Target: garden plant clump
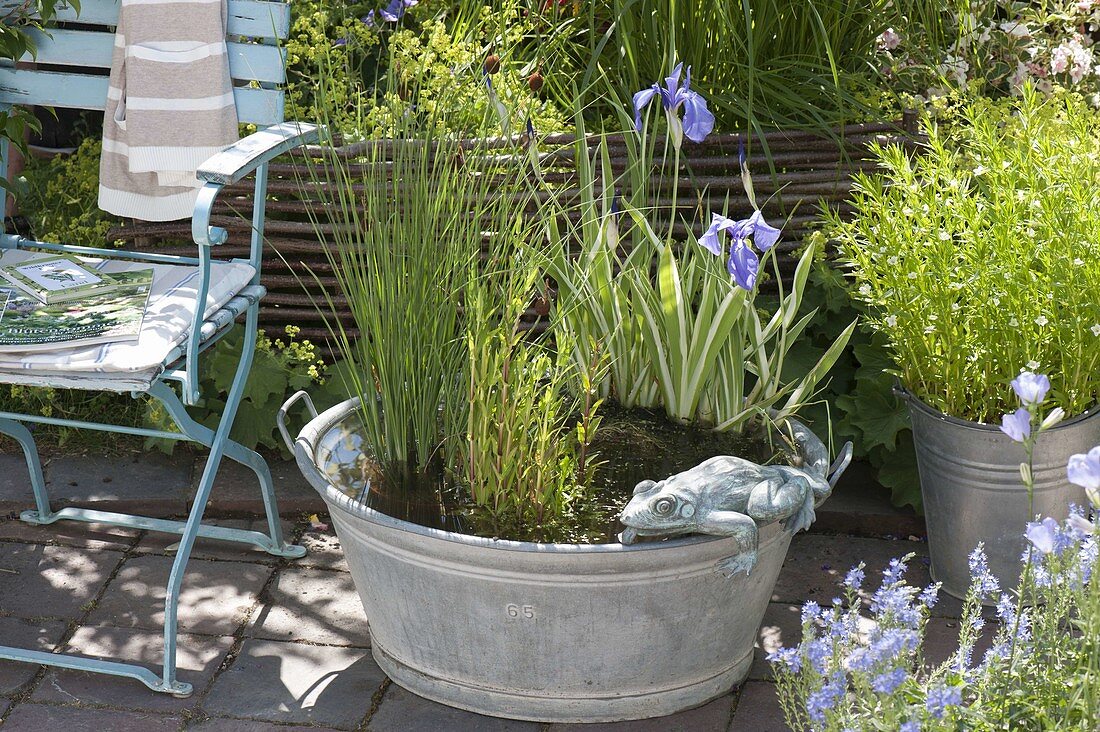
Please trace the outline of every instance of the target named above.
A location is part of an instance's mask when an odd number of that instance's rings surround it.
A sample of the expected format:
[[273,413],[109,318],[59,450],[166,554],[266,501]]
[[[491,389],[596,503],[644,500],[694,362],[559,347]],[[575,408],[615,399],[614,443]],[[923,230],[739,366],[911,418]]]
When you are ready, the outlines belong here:
[[1094,107],[1100,107],[1100,63],[1094,36],[1100,28],[1100,4],[1094,0],[1049,0],[1045,2],[1020,2],[1016,0],[978,0],[974,2],[944,3],[940,22],[930,22],[928,16],[899,14],[877,40],[881,70],[888,86],[918,105],[934,101],[954,89],[989,97],[1021,94],[1028,84],[1047,96],[1064,88],[1083,95]]
[[1093,184],[1100,176],[1100,120],[1084,100],[1069,94],[1046,99],[1029,89],[1018,100],[1001,104],[980,100],[969,102],[951,123],[928,122],[925,154],[912,157],[896,146],[876,149],[883,174],[856,176],[851,221],[826,211],[827,233],[837,240],[853,280],[854,297],[868,306],[870,325],[883,335],[894,363],[892,371],[922,401],[952,416],[988,423],[1006,409],[1002,386],[1015,377],[1015,363],[1052,374],[1054,400],[1072,417],[1096,405],[1100,367],[1100,320],[1094,294],[1100,286],[1100,190]]
[[[1100,573],[1095,572],[1100,501],[1100,446],[1069,458],[1067,480],[1084,488],[1091,506],[1074,509],[1062,524],[1050,517],[1026,524],[1027,546],[1018,588],[1002,588],[990,571],[981,544],[970,554],[971,583],[958,625],[958,647],[939,664],[926,657],[930,612],[938,601],[939,586],[914,587],[903,579],[912,556],[891,560],[877,589],[864,588],[865,566],[861,563],[845,575],[843,597],[835,599],[828,609],[810,601],[802,609],[802,639],[798,645],[770,653],[786,721],[794,730],[904,730],[908,732],[935,730],[1095,730],[1100,722]],[[1024,371],[1012,384],[1021,406],[1002,417],[1003,431],[1023,446],[1026,456],[1020,472],[1027,489],[1032,491],[1031,458],[1036,441],[1062,418],[1061,408],[1040,412],[1051,386],[1048,378]],[[983,612],[983,603],[995,607],[994,619]]]
[[[321,303],[364,415],[366,452],[377,465],[374,487],[434,485],[465,507],[466,529],[481,534],[542,541],[592,537],[585,507],[615,505],[592,489],[603,467],[594,446],[601,423],[600,409],[609,398],[622,407],[661,410],[675,423],[706,430],[764,433],[763,423],[791,416],[810,400],[855,326],[850,325],[810,372],[796,378],[784,373],[783,358],[811,316],[800,313],[800,296],[814,258],[812,249],[803,254],[792,290],[771,312],[756,301],[758,273],[780,235],[756,209],[747,166],[742,177],[755,212],[741,220],[714,215],[709,229],[683,243],[653,230],[641,178],[655,166],[650,126],[642,117],[650,101],[665,111],[666,176],[680,170],[680,147],[704,140],[714,124],[705,99],[690,88],[690,69],[678,64],[664,82],[637,93],[629,145],[638,152],[621,180],[614,177],[602,146],[600,179],[583,139],[578,138],[576,161],[583,177],[580,206],[556,196],[551,172],[539,166],[538,133],[531,127],[510,155],[439,133],[450,104],[416,106],[400,118],[400,134],[389,140],[367,144],[354,162],[328,155],[315,172],[326,210],[340,219],[327,255],[347,301]],[[518,323],[549,273],[559,289],[547,336],[523,336]],[[515,217],[514,211],[532,207],[540,196],[549,198],[545,217]],[[364,338],[345,331],[337,314],[347,307]],[[615,211],[614,190],[629,183],[631,201]],[[634,248],[625,258],[619,247],[619,218]],[[481,91],[494,100],[485,117],[502,117],[491,82]],[[574,242],[583,248],[579,259],[567,254]],[[584,130],[579,108],[574,120]]]

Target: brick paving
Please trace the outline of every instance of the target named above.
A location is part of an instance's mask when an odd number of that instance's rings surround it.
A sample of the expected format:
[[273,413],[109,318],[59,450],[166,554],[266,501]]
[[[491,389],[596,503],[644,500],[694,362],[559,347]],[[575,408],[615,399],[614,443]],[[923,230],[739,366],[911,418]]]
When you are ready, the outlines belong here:
[[[284,522],[289,536],[307,546],[311,554],[299,561],[280,560],[250,548],[199,539],[184,585],[179,659],[180,677],[196,687],[188,700],[152,693],[136,681],[0,661],[0,732],[128,732],[281,732],[339,730],[350,732],[762,732],[785,729],[764,655],[778,644],[797,641],[799,603],[812,598],[826,605],[836,593],[837,581],[851,564],[866,560],[869,574],[892,557],[916,552],[914,580],[926,580],[925,544],[904,538],[873,538],[873,534],[903,533],[920,522],[869,505],[865,499],[837,503],[823,523],[851,533],[796,535],[758,637],[757,656],[747,681],[731,693],[698,708],[663,718],[615,724],[551,725],[485,717],[425,700],[388,681],[371,656],[365,618],[334,534],[312,530],[301,511],[317,510],[320,504],[295,482],[291,470],[280,470],[279,491],[291,491],[296,519]],[[69,523],[44,529],[20,523],[10,511],[27,506],[23,485],[0,470],[0,642],[133,660],[153,666],[159,661],[163,586],[169,564],[168,538],[143,532]],[[53,478],[94,487],[98,505],[123,506],[138,497],[122,468],[97,459],[81,472],[66,462]],[[152,505],[170,506],[190,488],[189,468],[180,461],[166,461],[138,477],[162,497]],[[259,508],[232,476],[221,524],[245,527],[254,521],[239,516]],[[937,655],[947,653],[957,630],[948,608],[929,633]],[[862,523],[852,517],[861,511],[873,516]]]

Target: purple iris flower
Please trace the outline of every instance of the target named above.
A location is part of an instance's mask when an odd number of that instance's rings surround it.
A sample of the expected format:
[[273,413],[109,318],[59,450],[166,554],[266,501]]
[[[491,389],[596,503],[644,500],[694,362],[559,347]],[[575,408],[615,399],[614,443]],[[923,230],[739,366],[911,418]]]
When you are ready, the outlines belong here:
[[1003,415],[1002,422],[1000,429],[1013,440],[1018,442],[1022,442],[1030,436],[1031,430],[1031,416],[1029,412],[1026,408],[1021,408],[1012,413]]
[[1042,522],[1029,522],[1024,535],[1036,549],[1045,555],[1050,554],[1055,551],[1059,530],[1059,523],[1050,517],[1046,517]]
[[776,244],[782,231],[764,222],[761,211],[757,210],[749,218],[736,221],[718,214],[713,214],[711,226],[699,239],[699,243],[706,249],[717,256],[722,256],[723,246],[718,235],[722,231],[728,233],[732,239],[727,268],[737,285],[750,291],[754,288],[759,268],[759,257],[749,245],[748,239],[751,235],[754,246],[764,253]]
[[[715,120],[702,96],[690,89],[690,67],[687,69],[683,85],[680,85],[680,78],[683,71],[683,63],[676,65],[671,76],[665,78],[665,88],[656,83],[651,87],[637,92],[633,97],[636,130],[640,131],[642,127],[641,111],[659,94],[664,108],[669,115],[670,123],[676,120],[675,113],[682,105],[685,110],[682,127],[683,134],[695,142],[702,142],[713,129]],[[679,141],[674,137],[678,149]]]
[[1024,370],[1016,379],[1012,380],[1011,385],[1021,402],[1024,406],[1040,404],[1045,398],[1051,386],[1048,376],[1038,375]]
[[388,22],[397,22],[405,13],[407,8],[417,5],[418,0],[391,0],[385,8],[379,11],[382,18]]

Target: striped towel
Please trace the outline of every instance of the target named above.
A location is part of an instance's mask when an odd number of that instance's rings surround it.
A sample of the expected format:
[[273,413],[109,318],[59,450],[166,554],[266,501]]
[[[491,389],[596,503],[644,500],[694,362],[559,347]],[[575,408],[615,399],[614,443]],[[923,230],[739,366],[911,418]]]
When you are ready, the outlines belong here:
[[117,28],[103,130],[103,148],[100,171],[99,207],[109,213],[150,221],[169,221],[191,216],[200,183],[194,174],[202,162],[238,140],[238,127],[225,40],[226,0],[122,0]]

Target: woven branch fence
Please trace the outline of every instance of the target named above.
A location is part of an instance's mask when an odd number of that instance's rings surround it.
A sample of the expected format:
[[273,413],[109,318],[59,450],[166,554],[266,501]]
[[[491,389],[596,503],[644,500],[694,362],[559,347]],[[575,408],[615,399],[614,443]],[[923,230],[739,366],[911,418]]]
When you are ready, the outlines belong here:
[[[730,216],[739,217],[750,214],[740,183],[739,149],[742,141],[752,146],[754,187],[766,221],[784,229],[777,251],[781,273],[793,272],[797,250],[816,219],[822,202],[844,214],[853,173],[874,170],[867,148],[871,142],[901,144],[911,148],[917,145],[915,117],[908,116],[895,122],[851,125],[833,130],[830,135],[795,132],[768,133],[751,141],[740,135],[712,135],[703,143],[685,145],[681,161],[687,173],[678,179],[678,217],[699,221],[697,235],[709,220],[709,211],[721,211],[728,199]],[[329,339],[324,320],[313,304],[323,302],[322,289],[328,292],[338,310],[344,301],[321,244],[340,224],[320,216],[316,225],[309,220],[310,209],[317,216],[316,200],[309,196],[310,163],[290,155],[271,165],[262,279],[268,290],[260,316],[262,326],[271,333],[280,331],[287,325],[299,326],[301,336],[323,345]],[[211,222],[229,231],[228,241],[216,253],[226,257],[247,256],[250,231],[248,219],[241,216],[251,210],[252,183],[248,180],[225,189]],[[159,223],[138,222],[111,230],[109,240],[123,240],[139,250],[176,252],[190,246],[190,221]],[[566,200],[578,190],[572,163],[576,140],[570,135],[554,135],[539,141],[540,156],[550,172],[544,176]],[[626,168],[626,147],[621,138],[605,138],[616,174]],[[672,202],[672,180],[656,193],[656,211],[664,212],[666,228]],[[352,162],[371,142],[338,146],[335,153]],[[515,154],[515,140],[502,140],[499,144],[503,158]],[[526,318],[536,329],[543,325],[533,307]],[[522,212],[526,216],[540,216],[537,199]],[[483,140],[469,143],[469,147],[485,148]],[[682,224],[673,227],[675,235],[684,235]],[[589,154],[595,154],[597,139],[593,137]],[[354,332],[350,319],[344,326]]]

